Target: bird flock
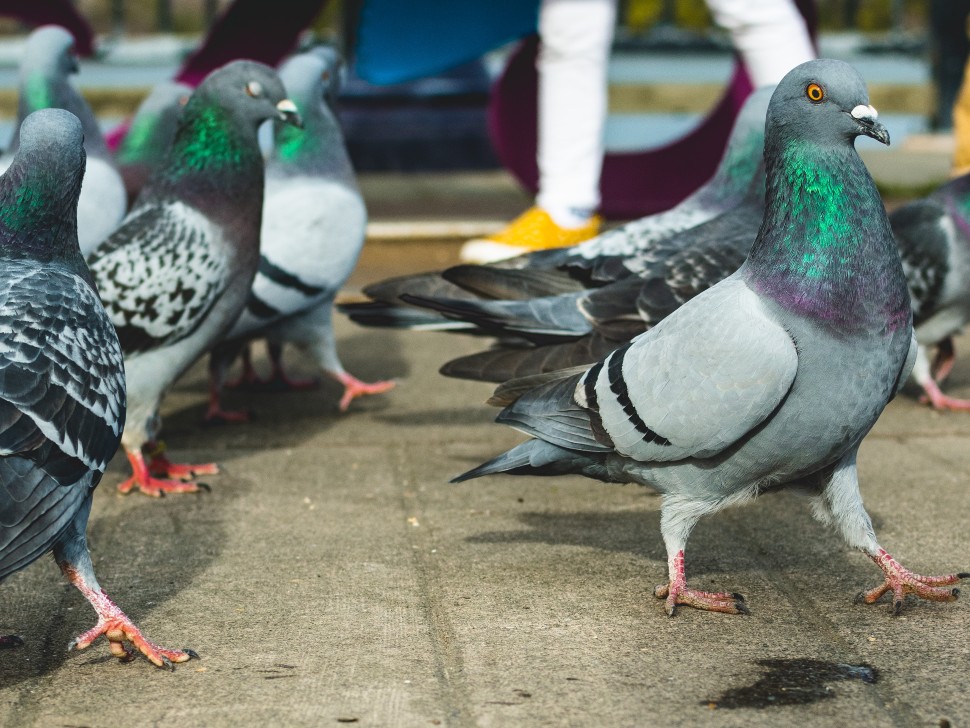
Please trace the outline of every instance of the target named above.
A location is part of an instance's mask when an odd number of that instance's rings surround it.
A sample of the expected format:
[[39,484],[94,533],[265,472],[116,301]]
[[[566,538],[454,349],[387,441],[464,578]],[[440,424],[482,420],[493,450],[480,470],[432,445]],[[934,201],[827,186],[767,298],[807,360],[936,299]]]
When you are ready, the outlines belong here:
[[[911,375],[933,408],[970,409],[940,390],[955,361],[952,338],[970,314],[970,180],[960,178],[889,216],[853,142],[860,135],[889,143],[859,73],[840,61],[818,60],[794,68],[775,88],[755,91],[741,112],[715,177],[681,204],[572,248],[542,251],[485,266],[464,266],[376,283],[364,289],[370,300],[340,308],[361,325],[494,336],[491,348],[444,364],[444,375],[494,382],[500,421],[530,438],[454,479],[459,482],[495,473],[544,475],[579,474],[604,482],[644,484],[661,494],[661,533],[668,555],[668,579],[654,591],[671,616],[679,606],[744,614],[749,608],[740,594],[702,591],[688,586],[684,550],[698,519],[782,486],[807,494],[815,514],[876,563],[884,580],[861,597],[870,604],[889,592],[894,614],[908,596],[951,602],[966,572],[926,576],[909,571],[880,546],[861,498],[856,467],[859,444]],[[222,409],[221,395],[231,363],[242,359],[241,387],[261,384],[248,356],[251,341],[268,341],[274,381],[296,389],[312,384],[287,378],[281,359],[285,344],[296,345],[345,388],[338,407],[345,411],[355,397],[391,390],[393,381],[364,383],[343,369],[331,324],[336,297],[357,263],[368,218],[332,104],[339,89],[340,57],[323,46],[293,56],[277,70],[243,59],[214,70],[195,88],[163,83],[145,99],[115,155],[110,152],[89,107],[68,81],[77,68],[70,33],[48,25],[30,34],[21,68],[17,128],[0,166],[0,332],[0,580],[48,553],[94,608],[98,623],[71,643],[81,650],[103,635],[119,659],[140,653],[160,667],[197,657],[190,649],[166,649],[147,639],[97,583],[85,536],[94,490],[120,444],[132,469],[118,489],[153,495],[198,491],[217,465],[174,463],[161,442],[159,408],[164,395],[192,364],[208,353],[210,381],[208,421],[240,422],[250,415]],[[259,144],[262,125],[272,128],[268,151]]]

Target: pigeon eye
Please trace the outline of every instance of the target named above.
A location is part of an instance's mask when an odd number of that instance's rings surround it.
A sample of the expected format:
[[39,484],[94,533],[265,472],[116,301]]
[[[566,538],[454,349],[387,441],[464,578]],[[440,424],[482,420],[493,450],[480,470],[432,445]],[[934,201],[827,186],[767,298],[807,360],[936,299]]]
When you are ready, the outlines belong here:
[[811,102],[818,103],[824,99],[825,95],[824,91],[821,86],[816,83],[810,83],[806,89],[806,95]]
[[325,70],[321,75],[321,80],[325,82],[329,81],[330,79],[330,74],[329,70]]
[[263,91],[261,86],[257,81],[252,81],[246,84],[245,90],[247,94],[252,97],[256,98],[262,95]]

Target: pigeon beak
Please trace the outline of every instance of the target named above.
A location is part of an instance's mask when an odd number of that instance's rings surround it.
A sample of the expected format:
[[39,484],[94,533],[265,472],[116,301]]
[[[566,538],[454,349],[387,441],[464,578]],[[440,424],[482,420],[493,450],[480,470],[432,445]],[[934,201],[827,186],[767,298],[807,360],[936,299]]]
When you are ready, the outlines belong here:
[[303,122],[296,106],[290,99],[283,99],[275,105],[280,119],[284,122],[303,129]]
[[853,108],[850,114],[857,122],[861,128],[861,133],[874,139],[887,146],[890,144],[889,134],[885,126],[877,121],[878,113],[875,108],[870,105],[864,105],[860,104]]

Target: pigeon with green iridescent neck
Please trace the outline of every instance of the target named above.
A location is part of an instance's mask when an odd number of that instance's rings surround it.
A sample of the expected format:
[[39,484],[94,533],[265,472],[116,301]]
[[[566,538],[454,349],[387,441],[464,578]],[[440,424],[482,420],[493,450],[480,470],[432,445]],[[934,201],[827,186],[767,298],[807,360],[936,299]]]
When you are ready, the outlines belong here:
[[[290,343],[308,352],[323,372],[345,388],[338,407],[344,411],[355,397],[384,392],[394,386],[392,381],[364,383],[345,370],[338,356],[332,324],[333,300],[354,269],[364,243],[367,213],[333,108],[339,83],[341,59],[332,49],[321,47],[294,57],[280,68],[280,76],[305,121],[303,130],[277,123],[273,150],[267,162],[260,265],[243,312],[221,346],[214,350],[210,358],[212,394],[207,420],[245,420],[245,412],[227,412],[220,407],[220,390],[227,366],[250,339],[267,337],[274,371],[270,383],[297,388],[313,384],[288,380],[281,367],[282,346]],[[246,356],[243,383],[266,385],[256,377]]]
[[175,137],[164,162],[149,179],[124,222],[87,260],[109,316],[115,325],[125,357],[129,417],[121,440],[134,473],[119,488],[125,493],[136,487],[148,495],[199,490],[192,477],[218,471],[214,465],[179,465],[169,462],[157,440],[159,402],[170,385],[196,360],[224,336],[241,312],[258,266],[264,168],[256,134],[261,122],[277,118],[299,125],[299,115],[275,71],[262,64],[238,60],[212,72],[193,93],[181,113]]
[[[0,180],[0,579],[5,579],[51,550],[63,573],[97,611],[98,624],[75,639],[70,646],[82,650],[103,634],[109,640],[112,654],[128,659],[127,641],[158,666],[189,660],[194,652],[162,648],[148,641],[130,619],[112,602],[97,581],[86,542],[86,531],[94,490],[118,446],[125,419],[124,363],[117,335],[100,302],[77,242],[76,210],[85,166],[82,127],[76,116],[62,109],[44,109],[26,116],[20,128],[20,144],[11,164]],[[12,647],[20,638],[6,636],[0,643]]]
[[28,114],[43,108],[61,108],[70,111],[81,121],[84,131],[84,144],[87,155],[86,169],[78,207],[78,236],[82,251],[86,255],[116,228],[125,213],[127,202],[124,184],[111,156],[94,115],[87,103],[69,81],[69,76],[78,70],[73,38],[69,32],[58,26],[42,26],[32,32],[27,40],[19,70],[18,116],[12,141],[0,163],[0,171],[6,168],[19,145],[19,125]]
[[497,418],[533,438],[456,479],[463,480],[499,472],[540,475],[578,473],[607,482],[644,484],[662,493],[660,526],[668,557],[668,581],[655,589],[671,616],[679,605],[734,614],[748,611],[740,594],[703,592],[687,586],[684,553],[688,536],[700,517],[789,484],[811,495],[815,516],[834,525],[848,544],[867,554],[885,574],[883,584],[860,595],[869,604],[891,591],[893,612],[901,610],[906,593],[937,601],[953,601],[959,591],[951,587],[968,573],[923,577],[904,568],[879,545],[859,491],[856,463],[858,447],[913,366],[916,350],[906,279],[879,193],[854,147],[854,139],[863,134],[888,144],[888,135],[877,119],[861,76],[846,63],[819,59],[796,67],[777,86],[768,109],[765,140],[766,212],[753,248],[739,271],[683,305],[646,333],[589,368],[562,372],[560,379],[514,394],[514,381],[496,394],[504,401],[513,400]]
[[121,173],[129,199],[135,200],[151,173],[163,161],[175,134],[179,114],[192,92],[191,86],[174,81],[166,81],[156,85],[140,104],[115,154],[115,159]]
[[[924,400],[936,409],[970,411],[970,401],[949,396],[942,392],[941,386],[953,369],[955,358],[953,338],[970,320],[970,175],[965,175],[948,182],[924,199],[913,202],[895,210],[890,218],[902,258],[912,296],[915,334],[919,347],[913,378],[924,391]],[[930,362],[929,349],[936,347],[936,357]]]
[[737,208],[745,202],[752,188],[761,189],[763,182],[762,158],[765,114],[772,88],[757,89],[742,107],[714,176],[693,194],[672,209],[634,221],[573,247],[539,251],[485,265],[462,265],[445,271],[398,277],[367,286],[363,291],[372,301],[340,305],[339,309],[360,325],[418,330],[453,331],[479,334],[474,325],[401,303],[402,293],[426,297],[476,300],[519,299],[578,294],[637,274],[651,264],[653,251],[662,246],[669,250],[680,235]]

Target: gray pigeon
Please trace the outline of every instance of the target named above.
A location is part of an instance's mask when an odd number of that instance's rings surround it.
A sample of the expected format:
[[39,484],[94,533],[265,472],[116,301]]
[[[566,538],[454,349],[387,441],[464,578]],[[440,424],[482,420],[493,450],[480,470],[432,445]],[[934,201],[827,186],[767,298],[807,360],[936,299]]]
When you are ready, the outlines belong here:
[[121,173],[129,199],[136,199],[149,176],[164,160],[175,133],[179,115],[192,92],[191,86],[175,81],[165,81],[156,85],[140,104],[115,154],[115,159]]
[[[970,219],[967,202],[970,197],[970,175],[965,175],[948,182],[925,199],[913,202],[894,211],[890,219],[900,252],[912,296],[915,333],[919,348],[912,376],[925,393],[925,398],[934,408],[970,411],[970,401],[949,397],[939,387],[952,370],[955,358],[953,338],[970,319]],[[938,354],[934,362],[930,362],[928,348],[937,346]]]
[[[49,25],[37,28],[29,35],[19,69],[19,91],[17,129],[28,114],[43,108],[61,108],[72,112],[82,122],[87,162],[78,208],[78,235],[82,252],[86,255],[117,227],[125,213],[127,201],[124,185],[91,109],[69,81],[69,76],[78,70],[72,35],[64,28]],[[0,171],[7,168],[19,145],[19,131],[15,130],[12,141],[0,163]]]
[[[357,396],[385,392],[394,386],[394,381],[362,382],[344,369],[338,356],[332,324],[333,300],[354,269],[364,243],[367,213],[332,105],[336,96],[341,62],[334,50],[323,47],[293,57],[282,66],[279,74],[305,122],[303,132],[277,123],[273,151],[267,162],[259,268],[243,312],[221,346],[215,349],[210,358],[213,394],[207,420],[245,420],[247,413],[225,412],[219,404],[219,394],[227,366],[247,341],[264,336],[269,341],[276,382],[291,386],[306,386],[285,377],[280,361],[282,346],[289,342],[309,352],[323,371],[345,387],[339,406],[343,412]],[[246,356],[244,379],[257,380]]]
[[651,252],[659,246],[670,243],[684,233],[737,208],[749,198],[752,188],[760,191],[763,186],[763,170],[760,166],[763,151],[765,114],[772,89],[767,87],[755,91],[745,103],[738,117],[715,175],[692,195],[670,210],[634,221],[573,247],[535,252],[485,265],[463,265],[444,272],[399,277],[368,286],[363,291],[372,301],[342,305],[338,308],[357,323],[367,326],[479,333],[474,325],[402,304],[401,295],[407,294],[430,298],[466,299],[471,301],[498,299],[527,299],[583,292],[636,274],[651,262]]
[[970,574],[923,577],[904,568],[878,544],[859,492],[856,465],[857,448],[912,367],[917,352],[906,281],[881,199],[852,142],[860,134],[888,143],[888,136],[869,103],[865,83],[853,68],[836,60],[815,60],[796,67],[779,84],[769,104],[765,144],[767,184],[765,218],[749,256],[739,271],[680,307],[652,329],[588,369],[526,391],[497,417],[534,438],[455,479],[462,480],[493,473],[546,474],[580,473],[607,482],[646,484],[662,493],[661,530],[668,554],[668,582],[655,589],[671,615],[679,604],[734,614],[747,611],[739,594],[701,592],[687,586],[683,556],[687,538],[700,517],[790,483],[810,491],[816,516],[835,524],[848,544],[865,552],[885,574],[884,583],[861,596],[869,604],[891,590],[893,612],[900,611],[906,593],[937,601],[952,601],[959,591],[948,587]]
[[212,72],[193,93],[182,113],[176,135],[165,162],[151,177],[122,225],[88,259],[108,315],[116,327],[125,357],[129,417],[121,440],[134,472],[119,488],[125,493],[136,487],[148,495],[198,490],[198,483],[157,479],[155,474],[180,480],[218,471],[214,465],[177,465],[169,462],[157,442],[159,402],[170,385],[197,359],[223,337],[241,312],[258,266],[264,170],[256,130],[266,119],[277,118],[299,124],[299,115],[275,72],[264,64],[238,60]]
[[[185,661],[196,655],[191,650],[172,650],[153,645],[108,597],[96,579],[86,541],[86,529],[94,490],[119,443],[125,417],[125,386],[122,354],[115,330],[106,316],[78,246],[76,212],[85,164],[81,123],[69,111],[48,108],[28,115],[21,125],[19,150],[0,182],[0,404],[0,580],[23,568],[50,550],[64,574],[97,611],[98,624],[75,639],[70,646],[83,650],[102,634],[109,639],[112,655],[128,658],[127,640],[158,666]],[[8,637],[3,642],[9,646],[19,640]]]

